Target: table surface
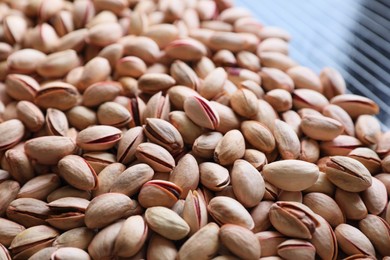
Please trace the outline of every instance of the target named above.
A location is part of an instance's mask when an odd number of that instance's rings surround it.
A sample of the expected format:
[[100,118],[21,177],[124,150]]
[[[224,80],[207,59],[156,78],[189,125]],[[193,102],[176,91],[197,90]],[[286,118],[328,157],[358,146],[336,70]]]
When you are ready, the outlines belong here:
[[249,8],[257,19],[265,25],[278,26],[288,31],[293,37],[290,46],[290,55],[303,66],[309,67],[318,73],[324,66],[330,66],[339,70],[346,80],[349,91],[370,98],[380,105],[381,111],[378,117],[386,128],[390,128],[390,1],[384,0],[281,0],[235,0],[235,5]]

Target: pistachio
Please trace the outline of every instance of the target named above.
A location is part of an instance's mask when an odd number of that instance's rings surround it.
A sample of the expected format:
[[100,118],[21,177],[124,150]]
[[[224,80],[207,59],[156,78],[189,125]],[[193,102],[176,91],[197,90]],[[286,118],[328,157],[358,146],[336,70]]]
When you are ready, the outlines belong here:
[[12,149],[10,149],[5,152],[3,159],[4,158],[8,164],[9,170],[8,168],[9,173],[12,177],[14,179],[20,183],[23,184],[30,180],[34,177],[34,170],[31,162],[24,151],[22,150]]
[[116,82],[112,81],[100,81],[102,82],[97,82],[93,84],[86,88],[83,94],[83,104],[88,107],[92,107],[100,105],[108,101],[113,101],[120,93],[122,89],[120,85]]
[[189,38],[187,38],[182,39],[178,39],[171,42],[165,49],[166,52],[168,56],[174,59],[178,59],[186,61],[197,61],[201,59],[202,57],[206,55],[207,51],[206,47],[200,42],[194,39]]
[[134,204],[132,200],[127,196],[123,194],[117,193],[106,193],[108,194],[103,194],[96,197],[91,201],[86,209],[85,214],[85,225],[89,228],[101,228],[105,227],[119,219],[126,216],[131,209],[133,208]]
[[168,180],[179,186],[182,190],[181,197],[179,198],[186,199],[187,195],[190,190],[195,190],[198,186],[200,177],[198,164],[194,156],[190,154],[186,154],[179,160],[176,166],[171,173]]
[[229,130],[224,136],[218,143],[214,151],[214,160],[218,163],[222,165],[230,165],[234,163],[234,161],[243,157],[245,152],[245,142],[244,137],[240,131],[236,130]]
[[366,114],[373,115],[379,113],[379,108],[377,104],[370,99],[368,98],[357,95],[351,94],[342,94],[344,95],[340,95],[333,97],[330,101],[330,103],[333,104],[337,105],[344,109],[353,119],[356,119],[359,115]]
[[[192,89],[198,89],[200,82],[198,77],[194,71],[193,72],[192,68],[185,63],[179,60],[177,60],[171,65],[170,69],[170,73],[175,80],[176,84],[188,87]],[[215,87],[214,82],[212,82],[212,87]],[[172,97],[171,93],[170,96]],[[220,80],[219,77],[218,80]]]
[[53,246],[58,247],[74,247],[79,248],[85,250],[87,249],[94,236],[94,232],[85,227],[78,227],[80,228],[76,228],[66,231],[60,235],[54,240],[53,245]]
[[365,218],[359,222],[359,228],[367,237],[373,244],[376,250],[377,250],[384,256],[390,254],[389,250],[388,245],[390,241],[389,231],[390,229],[390,225],[383,219],[377,216],[370,214]]
[[174,240],[178,240],[183,238],[190,232],[190,228],[186,222],[178,215],[173,211],[167,208],[163,207],[151,207],[146,210],[145,215],[145,219],[151,229],[157,233],[169,239]]
[[230,179],[229,172],[227,169],[220,165],[216,163],[208,162],[204,162],[199,165],[200,181],[203,185],[212,191],[220,191],[226,187],[230,183]]
[[315,214],[311,209],[304,205],[300,203],[296,202],[287,202],[279,201],[274,203],[270,209],[269,213],[269,217],[272,224],[279,232],[287,236],[294,237],[294,238],[311,239],[312,235],[315,231],[319,224],[316,219]]
[[274,127],[273,132],[277,147],[283,159],[296,159],[299,157],[301,148],[299,139],[295,131],[286,123],[285,122],[278,119],[275,119]]
[[335,233],[338,243],[340,247],[345,253],[350,255],[362,253],[371,256],[375,256],[375,250],[372,244],[368,238],[358,229],[350,225],[346,224],[341,224],[335,228]]
[[[110,192],[115,192],[122,193],[130,197],[137,193],[145,183],[151,180],[154,174],[153,169],[149,165],[141,163],[130,167],[123,171],[112,181],[112,186],[108,187]],[[105,168],[102,173],[99,174],[99,178],[106,172]],[[108,172],[108,173],[112,175],[112,172]],[[111,166],[106,166],[109,167]]]
[[242,226],[246,228],[251,229],[255,226],[252,217],[248,212],[237,200],[224,196],[218,196],[212,199],[211,199],[207,207],[209,214],[214,218],[217,223],[224,224],[233,224]]
[[219,94],[223,89],[225,83],[227,79],[227,75],[226,71],[222,68],[219,67],[210,72],[199,87],[198,86],[198,91],[200,95],[207,99],[209,99],[213,98]]
[[180,187],[173,183],[168,181],[158,180],[152,180],[145,183],[142,187],[138,196],[138,200],[141,205],[145,208],[153,207],[155,206],[159,206],[172,207],[179,199],[181,195],[182,191]]
[[73,153],[76,148],[76,146],[72,139],[68,137],[52,136],[44,136],[31,139],[25,143],[24,148],[27,155],[30,159],[34,160],[39,163],[46,165],[54,165],[61,159],[65,156]]
[[36,71],[38,64],[44,61],[46,57],[46,55],[42,52],[38,50],[27,48],[16,51],[9,56],[8,56],[7,60],[8,66],[9,69],[16,72],[30,74]]
[[88,252],[93,259],[102,259],[107,258],[112,256],[114,252],[115,240],[116,240],[122,226],[123,226],[124,220],[120,220],[100,230],[93,238],[91,242],[88,246]]
[[345,93],[346,89],[346,84],[340,72],[333,68],[329,67],[325,67],[321,72],[319,78],[320,76],[321,84],[322,84],[325,96],[329,99],[333,98],[335,96],[340,95]]
[[368,115],[362,115],[357,118],[355,125],[355,130],[357,138],[363,143],[367,145],[373,145],[377,143],[380,135],[381,135],[381,128],[380,123],[374,116]]
[[157,73],[148,73],[141,76],[138,81],[138,88],[144,93],[153,94],[166,90],[171,87],[175,84],[175,79],[168,75]]
[[155,171],[160,172],[171,172],[173,168],[174,168],[176,164],[174,159],[170,153],[166,149],[161,146],[151,143],[142,143],[137,146],[135,155],[137,159],[141,161],[149,164]]
[[88,87],[93,84],[100,81],[105,81],[111,72],[111,68],[109,63],[107,59],[100,57],[95,57],[85,64],[84,69],[81,75],[80,79],[77,84],[77,88],[82,92],[88,88],[86,87]]
[[318,167],[314,164],[298,160],[285,160],[283,161],[273,162],[264,166],[263,169],[263,174],[265,179],[279,188],[288,191],[300,191],[310,187],[315,183],[318,178],[319,172]]
[[46,220],[50,225],[62,230],[69,230],[75,228],[84,226],[85,211],[89,204],[89,201],[85,199],[72,197],[66,197],[50,202],[48,205],[51,211],[50,216]]
[[187,116],[196,124],[202,127],[211,129],[215,129],[219,126],[220,120],[219,116],[217,112],[207,100],[201,97],[194,96],[190,96],[185,99],[184,106],[184,110]]
[[183,140],[179,132],[173,125],[166,121],[161,119],[152,118],[148,118],[145,125],[144,130],[146,136],[150,141],[158,144],[167,149],[170,153],[174,155],[181,152],[184,147]]
[[207,224],[207,210],[206,205],[204,199],[202,195],[196,191],[190,191],[187,196],[185,200],[184,208],[183,209],[183,218],[188,224],[190,228],[190,232],[189,235],[193,235],[194,234],[204,226]]
[[344,126],[336,120],[331,118],[320,116],[303,116],[300,126],[304,134],[313,139],[323,141],[329,141],[334,139],[344,131]]
[[241,130],[246,140],[247,141],[257,149],[265,153],[269,153],[275,149],[275,139],[271,131],[265,126],[261,123],[256,121],[244,121],[241,125]]
[[307,108],[311,108],[320,112],[321,111],[328,105],[329,105],[329,101],[320,93],[314,90],[310,89],[295,89],[292,95],[293,101],[293,107],[296,109]]
[[16,119],[13,119],[0,123],[0,150],[6,150],[16,145],[20,142],[23,137],[25,132],[25,128],[23,124],[20,120]]
[[153,63],[157,60],[157,56],[159,55],[159,47],[156,42],[151,39],[147,37],[141,36],[137,37],[133,36],[124,36],[120,41],[124,47],[124,54],[128,56],[134,56],[138,57],[148,64]]
[[6,212],[9,219],[14,221],[26,227],[30,227],[45,224],[45,221],[50,214],[50,210],[46,203],[40,200],[32,198],[20,198],[11,202],[8,207]]
[[385,208],[388,200],[386,195],[388,195],[387,192],[385,184],[376,178],[374,176],[372,179],[372,185],[362,192],[362,197],[363,201],[367,208],[369,212],[370,213],[376,215],[380,214]]
[[18,198],[34,198],[44,200],[50,193],[61,185],[59,177],[55,174],[46,174],[44,175],[38,176],[31,179],[24,184],[19,191],[18,196]]
[[145,222],[145,221],[141,216],[137,215],[138,216],[132,216],[125,220],[118,234],[117,238],[115,242],[114,251],[115,254],[122,257],[129,257],[135,255],[141,248],[145,242],[148,232],[148,227]]
[[123,163],[126,164],[134,160],[135,158],[135,151],[137,146],[144,141],[144,137],[142,128],[140,127],[135,127],[130,129],[125,133],[124,134],[121,140],[119,141],[118,146],[118,151],[117,153],[118,161]]
[[22,121],[26,127],[27,128],[31,131],[34,132],[39,131],[42,127],[44,123],[44,116],[42,112],[36,105],[29,101],[19,101],[16,107],[17,111],[17,115],[20,121]]
[[20,100],[33,101],[36,94],[40,87],[37,81],[33,78],[29,76],[21,74],[8,74],[5,82],[6,84],[6,91],[8,95],[17,100]]
[[231,99],[230,101],[232,109],[238,114],[244,117],[249,118],[254,118],[257,114],[259,107],[256,101],[258,99],[257,98],[254,93],[246,89],[239,89],[231,95]]
[[262,87],[267,91],[269,91],[275,89],[283,89],[291,93],[294,89],[294,83],[293,81],[287,74],[280,70],[275,68],[262,68],[260,75],[262,79]]
[[83,130],[78,133],[76,141],[77,145],[81,148],[86,150],[95,151],[99,151],[108,149],[112,147],[121,139],[122,135],[121,131],[117,128],[110,126],[100,125],[98,126],[92,126]]
[[75,68],[79,65],[79,59],[75,50],[65,50],[64,51],[56,52],[49,55],[39,64],[36,70],[42,76],[48,78],[60,78],[66,75],[70,71]]
[[233,167],[231,171],[231,180],[234,193],[238,201],[239,201],[246,207],[252,207],[257,205],[262,199],[264,195],[265,191],[265,184],[262,175],[248,162],[244,160],[239,159],[234,162]]
[[352,192],[348,192],[341,189],[337,189],[335,193],[335,200],[338,205],[348,220],[349,219],[356,220],[360,220],[366,217],[368,212],[366,207],[363,201],[358,193]]
[[261,250],[260,245],[255,235],[249,230],[241,226],[229,224],[225,224],[220,229],[219,236],[222,243],[224,245],[233,253],[237,256],[243,259],[259,259],[261,254]]
[[277,253],[277,251],[278,245],[285,241],[286,241],[286,237],[280,233],[276,231],[265,231],[261,232],[255,233],[255,235],[258,240],[260,244],[261,250],[260,249],[261,255],[261,257],[266,257],[274,255],[278,254]]
[[313,245],[309,242],[303,240],[295,239],[290,239],[285,241],[278,245],[278,255],[284,258],[285,259],[313,259],[315,256],[316,250]]
[[41,249],[50,246],[53,241],[59,234],[56,230],[50,227],[43,225],[39,225],[27,229],[18,234],[14,239],[11,244],[9,248],[14,256],[15,259],[24,259],[28,258]]
[[320,147],[321,151],[326,155],[340,155],[345,156],[349,154],[354,149],[362,146],[362,144],[357,138],[350,136],[344,135],[340,135],[331,141],[321,142]]
[[319,92],[323,92],[323,87],[321,83],[320,78],[310,69],[306,67],[300,66],[296,66],[287,70],[287,74],[292,78],[294,82],[295,88],[299,89],[303,88],[304,89],[311,89]]
[[326,164],[326,172],[328,179],[338,187],[347,191],[354,192],[358,192],[363,191],[370,187],[372,183],[372,178],[370,173],[365,166],[358,161],[354,159],[344,156],[332,156]]
[[363,164],[370,172],[371,174],[375,174],[379,172],[381,169],[381,162],[379,157],[376,153],[376,152],[368,148],[356,148],[349,153],[348,156],[357,160]]
[[345,222],[345,218],[340,208],[337,204],[332,198],[327,195],[321,193],[313,192],[312,193],[306,194],[303,199],[303,203],[307,206],[317,214],[324,218],[332,227],[336,227],[340,224]]
[[[201,258],[209,258],[217,254],[218,249],[220,241],[219,238],[219,233],[220,229],[216,223],[210,223],[205,226],[199,230],[193,235],[183,244],[178,253],[177,258],[180,259],[186,259],[193,260]],[[208,243],[203,243],[203,241],[208,241]]]
[[21,232],[25,230],[25,227],[15,222],[2,218],[0,218],[0,243],[6,247],[10,246],[11,243],[14,238]]
[[147,258],[153,260],[162,259],[166,260],[171,259],[175,259],[177,252],[174,242],[164,237],[159,235],[157,233],[153,233],[150,238],[149,243],[147,250]]
[[344,128],[344,132],[348,135],[353,136],[355,136],[355,133],[354,124],[351,118],[345,110],[338,106],[336,105],[330,104],[326,106],[325,106],[322,111],[323,115],[334,119],[338,121],[342,124]]
[[310,239],[310,243],[314,246],[318,255],[324,259],[334,260],[337,259],[338,251],[338,247],[336,237],[334,232],[332,228],[329,224],[325,219],[318,215],[316,215],[317,220],[320,224],[312,235],[312,239]]
[[77,90],[73,85],[67,83],[56,81],[55,81],[42,85],[42,86],[37,93],[34,101],[36,105],[42,108],[55,108],[64,111],[76,106],[79,98],[79,94]]

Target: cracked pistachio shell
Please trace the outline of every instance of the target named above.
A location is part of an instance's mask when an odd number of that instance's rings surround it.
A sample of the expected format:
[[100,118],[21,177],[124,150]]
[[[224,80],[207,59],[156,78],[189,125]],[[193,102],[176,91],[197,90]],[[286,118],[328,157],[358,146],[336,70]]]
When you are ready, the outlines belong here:
[[118,161],[122,163],[127,164],[131,162],[135,159],[136,148],[137,148],[139,144],[143,143],[145,139],[144,135],[143,128],[139,126],[137,126],[130,129],[124,133],[122,138],[121,139],[118,144],[117,155]]
[[250,208],[258,205],[263,198],[265,191],[265,184],[262,176],[259,171],[248,162],[244,160],[239,159],[234,162],[234,164],[230,174],[231,176],[231,182],[234,193],[238,201],[242,203],[246,207]]
[[303,161],[297,160],[283,160],[274,162],[268,164],[263,167],[263,173],[265,180],[269,182],[279,188],[283,190],[290,191],[301,191],[306,189],[310,187],[318,180],[319,170],[317,165]]
[[207,211],[206,204],[202,195],[196,191],[190,191],[186,197],[182,214],[183,219],[187,222],[190,227],[190,236],[197,232],[200,229],[207,224],[208,217],[207,216]]
[[58,231],[48,226],[42,225],[31,227],[23,231],[16,236],[12,242],[9,248],[13,254],[15,259],[26,259],[28,258],[41,249],[49,246],[55,238],[59,235]]
[[87,227],[92,229],[97,228],[101,228],[105,227],[119,219],[125,216],[134,206],[133,201],[127,196],[123,194],[117,193],[107,193],[98,196],[93,199],[89,204],[85,212],[85,223]]
[[254,222],[249,212],[245,209],[243,205],[236,200],[229,197],[223,196],[218,196],[211,199],[207,207],[209,214],[214,218],[217,223],[224,224],[234,224],[242,226],[251,230],[254,226]]
[[218,163],[222,165],[230,165],[234,163],[234,161],[243,157],[245,153],[245,140],[243,134],[238,130],[229,130],[218,143],[214,151],[214,160]]
[[98,122],[102,125],[107,125],[117,127],[123,127],[127,125],[132,121],[132,117],[129,111],[123,106],[115,102],[109,101],[104,103],[99,106],[97,112],[97,116]]
[[145,213],[145,219],[149,227],[155,232],[171,240],[179,240],[183,238],[190,232],[190,228],[186,222],[177,213],[165,207],[156,206],[158,207],[152,207],[147,209]]
[[44,124],[44,116],[41,110],[33,103],[29,101],[19,101],[16,107],[17,111],[17,115],[18,117],[30,131],[35,132],[40,130]]
[[184,147],[183,139],[179,131],[170,123],[164,120],[156,118],[147,118],[145,124],[144,130],[145,134],[149,141],[160,145],[169,151],[173,155],[180,153]]
[[167,172],[167,173],[172,171],[176,164],[174,159],[170,153],[166,149],[159,145],[151,143],[142,143],[137,146],[135,156],[142,162],[149,164],[155,171],[160,172]]
[[76,88],[72,85],[64,82],[58,81],[54,81],[49,83],[42,85],[35,97],[34,101],[37,106],[43,108],[55,108],[64,111],[76,106],[79,101],[80,95]]
[[47,205],[44,201],[32,198],[20,198],[12,201],[9,205],[6,212],[7,218],[20,224],[25,227],[29,227],[46,224],[45,219],[50,215],[50,210]]
[[350,157],[355,159],[359,161],[369,170],[371,174],[375,174],[381,171],[381,161],[379,157],[376,152],[370,149],[370,148],[363,147],[361,148],[357,148],[351,151],[348,155]]
[[261,257],[266,257],[270,256],[277,255],[277,249],[278,245],[285,241],[286,241],[287,238],[282,234],[276,231],[265,231],[261,232],[255,233],[256,238],[257,238],[261,248],[260,253],[261,251]]
[[[219,235],[220,227],[216,224],[211,222],[199,230],[188,239],[181,247],[177,255],[177,259],[182,260],[186,259],[190,260],[203,259],[207,259],[217,254],[220,242]],[[205,240],[208,243],[204,243]]]
[[334,184],[338,187],[347,191],[354,192],[358,192],[363,191],[370,187],[372,183],[372,178],[370,173],[364,165],[355,159],[344,156],[332,156],[326,163],[326,170],[327,178]]
[[283,259],[313,259],[315,258],[316,250],[314,246],[311,243],[304,240],[294,239],[290,239],[285,241],[278,245],[278,249],[277,252],[279,256],[283,257]]
[[374,247],[369,239],[358,229],[350,225],[346,224],[341,224],[335,228],[335,233],[336,237],[341,250],[348,255],[358,254],[362,253],[366,255],[375,256],[375,251]]
[[193,89],[197,89],[199,86],[200,82],[198,77],[192,68],[185,63],[179,60],[177,60],[171,65],[170,69],[170,73],[175,80],[177,85],[185,86],[188,88]]
[[160,180],[152,180],[145,183],[142,187],[138,196],[138,200],[141,205],[145,208],[153,207],[158,206],[172,207],[179,199],[182,192],[181,188],[172,182]]
[[51,255],[51,259],[58,259],[65,260],[70,259],[91,260],[91,258],[87,252],[81,249],[73,247],[63,247],[58,249],[53,253]]
[[259,259],[261,252],[260,244],[253,232],[241,226],[230,224],[224,224],[220,229],[219,236],[222,244],[228,248],[231,252],[242,259]]
[[272,224],[279,232],[287,236],[294,237],[294,238],[311,239],[314,232],[316,228],[319,224],[315,217],[315,213],[311,209],[304,205],[300,203],[296,202],[278,201],[271,206],[269,213],[269,217]]
[[28,157],[34,161],[44,165],[55,165],[61,159],[65,156],[73,153],[76,149],[76,145],[71,138],[67,137],[53,136],[44,136],[31,139],[26,142],[24,146],[25,151]]
[[217,111],[213,107],[208,100],[201,97],[194,96],[186,97],[183,107],[186,114],[194,123],[202,127],[210,129],[216,129],[220,123],[220,119]]
[[17,100],[20,100],[33,101],[36,94],[40,87],[39,83],[33,78],[29,76],[21,74],[9,74],[6,78],[5,85],[5,89],[8,95]]

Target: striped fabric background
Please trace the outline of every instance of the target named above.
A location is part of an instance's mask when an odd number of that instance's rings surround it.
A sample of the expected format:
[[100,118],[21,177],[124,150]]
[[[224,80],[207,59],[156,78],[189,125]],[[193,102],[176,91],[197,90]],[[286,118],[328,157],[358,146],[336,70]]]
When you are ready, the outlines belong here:
[[347,85],[350,92],[366,96],[374,100],[381,108],[381,112],[378,116],[386,128],[390,128],[390,1],[385,0],[273,0],[235,0],[236,5],[249,8],[257,19],[264,24],[282,27],[290,33],[293,38],[290,45],[290,55],[302,65],[309,67],[318,72],[325,66],[331,66],[339,70],[347,81]]

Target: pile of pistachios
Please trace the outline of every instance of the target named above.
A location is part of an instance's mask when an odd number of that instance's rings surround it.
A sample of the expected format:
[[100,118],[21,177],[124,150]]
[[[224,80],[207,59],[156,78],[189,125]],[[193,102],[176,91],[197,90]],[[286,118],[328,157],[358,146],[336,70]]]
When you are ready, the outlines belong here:
[[333,68],[324,68],[319,74],[288,57],[290,35],[282,29],[265,25],[254,19],[249,11],[235,6],[228,0],[2,0],[0,7],[0,259],[61,260],[106,260],[119,259],[182,260],[285,259],[289,260],[390,259],[390,131],[384,132],[375,114],[379,113],[379,106],[368,98],[346,93],[346,84],[341,74]]

